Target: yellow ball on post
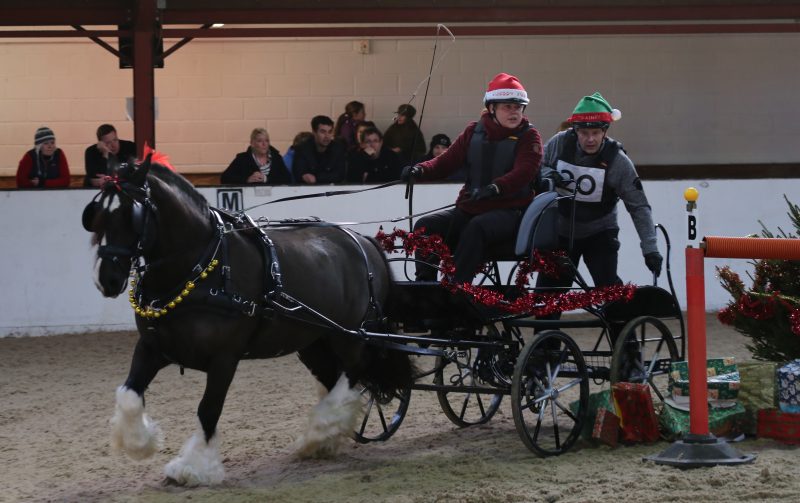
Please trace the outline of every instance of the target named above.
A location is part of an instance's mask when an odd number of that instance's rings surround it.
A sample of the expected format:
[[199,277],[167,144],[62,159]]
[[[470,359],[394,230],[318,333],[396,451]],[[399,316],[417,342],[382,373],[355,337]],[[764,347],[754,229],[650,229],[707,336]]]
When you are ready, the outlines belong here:
[[684,190],[684,197],[687,202],[696,202],[699,196],[699,193],[697,189],[693,187],[690,187]]

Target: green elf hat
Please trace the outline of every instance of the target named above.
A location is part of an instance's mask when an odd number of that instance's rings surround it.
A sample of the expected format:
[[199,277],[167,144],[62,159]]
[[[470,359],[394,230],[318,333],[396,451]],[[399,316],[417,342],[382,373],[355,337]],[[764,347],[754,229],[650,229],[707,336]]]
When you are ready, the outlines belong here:
[[590,96],[584,96],[578,103],[568,121],[571,123],[604,123],[609,124],[620,119],[622,115],[621,111],[617,109],[613,109],[607,101],[602,96],[598,91]]

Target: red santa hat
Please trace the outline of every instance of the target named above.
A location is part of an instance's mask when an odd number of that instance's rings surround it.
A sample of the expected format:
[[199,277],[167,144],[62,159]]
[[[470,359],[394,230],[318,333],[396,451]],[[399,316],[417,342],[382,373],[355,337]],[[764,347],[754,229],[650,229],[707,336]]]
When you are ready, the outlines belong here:
[[499,73],[489,82],[484,99],[484,106],[492,102],[506,102],[519,103],[525,105],[529,103],[527,93],[518,79],[514,76],[504,73]]

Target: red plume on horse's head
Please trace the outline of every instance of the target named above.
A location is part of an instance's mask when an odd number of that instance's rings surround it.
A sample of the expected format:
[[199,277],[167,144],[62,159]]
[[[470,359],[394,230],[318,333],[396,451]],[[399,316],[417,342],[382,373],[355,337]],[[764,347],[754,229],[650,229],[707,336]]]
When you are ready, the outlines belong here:
[[169,169],[174,172],[175,168],[170,164],[168,156],[164,154],[153,149],[145,142],[143,153],[143,158],[138,161],[138,163],[144,162],[148,157],[148,155],[153,154],[150,160],[152,163],[156,163],[165,167]]

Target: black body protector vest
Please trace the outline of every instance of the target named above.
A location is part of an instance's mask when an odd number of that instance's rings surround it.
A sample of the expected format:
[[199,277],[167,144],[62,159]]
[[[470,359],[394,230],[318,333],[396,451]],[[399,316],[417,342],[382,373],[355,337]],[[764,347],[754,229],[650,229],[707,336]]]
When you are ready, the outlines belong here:
[[[575,217],[577,221],[589,221],[597,219],[613,211],[619,199],[615,191],[605,183],[606,171],[621,149],[622,145],[615,140],[606,137],[600,152],[594,155],[591,166],[576,165],[575,161],[578,145],[577,135],[573,130],[565,136],[562,150],[558,158],[556,169],[566,179],[573,179],[577,181],[577,191],[575,199]],[[569,217],[572,211],[572,200],[562,198],[559,202],[559,212],[563,215]],[[561,195],[572,195],[571,187],[566,189],[561,188],[557,189]]]
[[[468,148],[466,163],[466,185],[470,191],[475,191],[492,183],[493,180],[507,173],[513,169],[518,141],[530,128],[531,124],[527,124],[514,136],[510,136],[500,141],[494,142],[489,141],[483,124],[480,120],[476,126]],[[519,192],[519,196],[529,195],[532,191],[532,187],[525,187]]]

